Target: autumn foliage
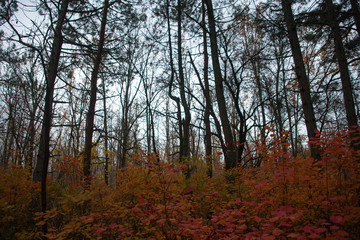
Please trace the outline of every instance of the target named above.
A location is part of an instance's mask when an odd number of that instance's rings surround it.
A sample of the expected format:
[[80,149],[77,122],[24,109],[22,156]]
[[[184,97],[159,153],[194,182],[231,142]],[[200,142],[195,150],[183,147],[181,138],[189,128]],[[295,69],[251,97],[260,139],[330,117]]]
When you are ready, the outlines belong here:
[[[15,167],[2,170],[0,177],[0,187],[1,239],[36,239],[41,237],[41,226],[46,220],[49,225],[48,239],[360,239],[360,191],[359,154],[352,149],[349,135],[346,131],[321,134],[315,143],[321,151],[322,160],[315,162],[312,158],[301,156],[294,157],[288,150],[285,133],[280,139],[270,139],[257,144],[256,150],[262,161],[260,167],[240,167],[218,174],[212,179],[206,178],[206,172],[198,168],[193,171],[190,178],[186,178],[184,172],[188,166],[159,163],[153,155],[140,155],[124,170],[118,170],[115,185],[109,187],[101,180],[94,177],[90,190],[84,190],[79,183],[81,171],[76,171],[76,165],[82,163],[76,158],[63,158],[56,166],[61,169],[61,176],[54,179],[49,179],[49,210],[45,214],[37,212],[32,205],[38,196],[38,187],[29,180],[27,170]],[[71,160],[72,167],[63,163]]]

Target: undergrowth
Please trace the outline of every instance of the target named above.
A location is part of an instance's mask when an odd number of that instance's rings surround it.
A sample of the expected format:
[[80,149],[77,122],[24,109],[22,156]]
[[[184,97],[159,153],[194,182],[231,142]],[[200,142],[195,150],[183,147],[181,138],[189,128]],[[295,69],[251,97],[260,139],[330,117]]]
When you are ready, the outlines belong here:
[[[206,169],[198,165],[188,179],[184,176],[188,166],[158,163],[153,155],[137,156],[127,168],[116,173],[116,184],[110,187],[94,176],[90,190],[83,190],[81,182],[81,162],[78,158],[64,157],[53,166],[62,173],[53,179],[49,179],[48,188],[50,209],[45,213],[40,213],[34,205],[38,205],[39,186],[31,181],[27,170],[14,166],[0,171],[0,239],[38,239],[42,238],[41,225],[46,221],[49,227],[48,239],[246,239],[360,239],[359,172],[359,153],[352,150],[349,135],[345,132],[334,132],[320,135],[320,140],[316,141],[322,155],[322,160],[317,162],[310,158],[302,156],[294,157],[287,151],[288,147],[285,137],[265,141],[257,145],[257,154],[262,157],[260,167],[240,167],[218,174],[211,179],[206,177]],[[199,157],[196,162],[201,162]]]

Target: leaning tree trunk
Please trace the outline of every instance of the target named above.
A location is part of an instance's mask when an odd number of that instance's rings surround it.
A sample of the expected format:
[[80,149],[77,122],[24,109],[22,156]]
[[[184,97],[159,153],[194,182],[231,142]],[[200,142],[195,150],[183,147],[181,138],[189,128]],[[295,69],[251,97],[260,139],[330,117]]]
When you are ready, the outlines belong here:
[[[62,0],[61,6],[57,23],[54,33],[54,38],[49,62],[45,76],[46,76],[46,87],[45,100],[44,113],[41,133],[40,140],[39,150],[35,170],[33,174],[33,180],[37,182],[41,180],[41,208],[43,212],[46,212],[47,207],[46,198],[46,181],[49,162],[50,156],[49,144],[50,140],[50,133],[52,121],[53,113],[53,97],[54,93],[55,81],[57,74],[60,56],[63,40],[62,32],[62,28],[64,23],[69,3],[69,0]],[[43,234],[47,233],[47,222],[42,226]]]
[[220,64],[219,60],[217,40],[216,32],[215,21],[212,2],[211,0],[206,0],[208,17],[209,31],[212,60],[214,74],[215,80],[215,85],[216,97],[219,109],[220,118],[223,132],[226,143],[224,155],[225,159],[225,169],[227,170],[233,168],[237,165],[236,148],[233,134],[231,128],[227,110],[226,102],[224,94],[223,78],[221,72]]
[[356,140],[359,138],[358,123],[353,95],[352,86],[351,80],[349,72],[348,65],[342,40],[340,28],[337,19],[334,9],[335,7],[332,0],[324,0],[325,9],[327,14],[326,21],[330,26],[332,30],[331,37],[333,38],[334,44],[335,55],[337,59],[339,67],[341,81],[345,108],[346,112],[346,116],[349,128],[353,130],[351,133],[352,141],[352,145],[353,149],[358,150],[360,149],[360,140]]
[[105,38],[105,31],[107,19],[107,15],[109,6],[109,0],[105,0],[103,14],[101,23],[100,36],[97,52],[91,77],[91,87],[89,109],[87,115],[86,121],[85,144],[84,156],[83,165],[83,172],[87,186],[90,182],[91,164],[91,158],[92,140],[94,124],[95,109],[97,89],[97,80],[101,62],[102,60],[103,50]]
[[[286,26],[287,26],[288,36],[290,43],[295,66],[295,70],[297,77],[304,114],[306,127],[309,140],[316,138],[315,129],[316,131],[316,123],[314,111],[310,91],[310,85],[308,77],[307,78],[305,67],[297,33],[296,25],[292,11],[291,6],[291,0],[282,0],[282,8],[284,15]],[[318,150],[314,144],[310,144],[311,156],[315,159],[320,160],[320,155]]]
[[350,0],[352,12],[354,19],[357,30],[357,31],[360,38],[360,13],[358,0]]
[[352,92],[352,86],[350,77],[349,72],[347,60],[346,58],[343,44],[340,30],[334,10],[335,7],[332,0],[325,0],[324,3],[327,15],[326,21],[330,26],[332,30],[331,37],[333,38],[335,50],[335,55],[337,59],[339,67],[343,93],[344,100],[348,125],[350,127],[357,127],[358,125],[353,95]]

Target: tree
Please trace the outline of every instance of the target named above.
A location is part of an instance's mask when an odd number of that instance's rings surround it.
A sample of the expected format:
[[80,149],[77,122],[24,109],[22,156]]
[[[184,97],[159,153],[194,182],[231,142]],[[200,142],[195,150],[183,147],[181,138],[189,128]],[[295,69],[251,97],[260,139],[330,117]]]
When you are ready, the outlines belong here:
[[189,157],[190,151],[189,140],[190,142],[190,123],[191,119],[190,108],[190,103],[187,101],[185,89],[185,81],[183,61],[182,48],[182,20],[183,16],[182,15],[183,7],[182,0],[178,0],[177,7],[177,21],[178,27],[177,31],[178,55],[179,80],[180,94],[181,104],[184,110],[185,116],[184,120],[181,120],[182,129],[183,133],[183,138],[180,142],[180,162],[182,162]]
[[[301,51],[299,40],[298,38],[296,25],[292,11],[291,6],[291,0],[282,0],[282,11],[283,11],[289,39],[290,43],[295,66],[295,70],[299,87],[300,94],[305,118],[305,122],[307,130],[308,138],[312,139],[316,138],[315,132],[316,128],[316,122],[310,91],[310,85],[307,76]],[[320,159],[319,150],[312,144],[310,144],[311,154],[312,157],[318,160]]]
[[39,116],[41,100],[43,97],[44,89],[39,80],[39,65],[38,67],[39,56],[33,52],[20,49],[14,49],[10,48],[9,51],[14,52],[5,54],[2,63],[4,71],[1,77],[1,98],[5,106],[3,106],[6,111],[1,116],[6,119],[4,123],[6,127],[6,132],[3,145],[3,152],[2,160],[0,164],[6,166],[9,160],[16,164],[25,165],[32,171],[33,163],[33,157],[35,150],[36,133],[39,123]]
[[205,1],[202,1],[201,9],[202,15],[201,23],[202,27],[203,40],[204,58],[204,69],[203,74],[204,82],[203,91],[205,98],[206,103],[205,108],[204,114],[205,134],[204,140],[205,148],[205,154],[207,165],[207,175],[212,178],[213,173],[213,169],[212,164],[213,166],[212,155],[212,140],[210,116],[211,114],[211,99],[209,81],[209,66],[208,59],[209,61],[208,52],[208,41],[207,37],[206,18],[206,10]]
[[358,37],[360,37],[360,15],[359,4],[357,0],[350,0],[352,13],[354,19],[358,34]]
[[[186,81],[184,72],[183,55],[183,22],[184,18],[183,16],[183,12],[185,8],[185,1],[178,0],[176,8],[177,38],[176,37],[177,45],[177,72],[173,58],[173,52],[171,27],[171,23],[170,21],[172,17],[170,14],[170,1],[166,0],[165,15],[167,25],[168,41],[170,64],[171,71],[169,83],[169,89],[168,94],[171,100],[172,100],[176,103],[177,113],[178,128],[177,130],[179,134],[179,161],[184,162],[190,155],[190,125],[191,119],[190,106],[190,102],[187,97]],[[174,94],[177,87],[179,90],[179,97]]]
[[[46,83],[45,102],[43,119],[41,132],[39,149],[36,167],[33,176],[34,181],[41,181],[41,208],[44,213],[47,209],[46,196],[46,185],[48,168],[50,156],[49,146],[50,140],[50,135],[51,125],[53,113],[53,97],[54,93],[55,81],[57,75],[59,62],[63,40],[62,29],[63,25],[64,25],[69,4],[69,0],[62,0],[61,3],[58,15],[58,18],[56,26],[54,30],[54,39],[52,45],[51,53],[46,73],[45,72]],[[47,224],[42,225],[44,234],[47,233]]]
[[18,9],[18,5],[17,1],[9,0],[2,0],[0,3],[0,26],[4,24],[5,22],[9,22],[10,19]]
[[230,124],[226,102],[224,94],[223,78],[222,76],[219,58],[217,38],[216,30],[216,26],[213,7],[212,0],[206,0],[208,20],[209,32],[211,51],[211,55],[214,74],[215,80],[215,85],[216,97],[219,109],[219,111],[224,137],[226,144],[224,155],[225,159],[225,169],[229,169],[234,168],[237,164],[236,152],[236,148],[233,133]]
[[83,172],[85,177],[88,184],[90,183],[91,165],[91,159],[92,139],[94,128],[94,121],[96,100],[97,90],[97,80],[100,67],[103,55],[103,51],[105,39],[105,33],[106,29],[107,17],[109,6],[109,0],[104,0],[104,5],[100,31],[99,35],[99,39],[96,56],[94,60],[94,66],[91,77],[91,85],[90,96],[89,109],[87,115],[86,122],[85,145],[84,154],[85,154],[83,162]]
[[342,40],[342,36],[337,19],[335,13],[335,6],[331,0],[325,0],[323,3],[326,13],[325,22],[327,22],[332,29],[331,36],[334,42],[335,55],[338,62],[342,87],[343,94],[347,121],[350,128],[358,126],[358,122],[355,109],[355,105],[353,95],[351,80],[349,72],[347,60]]

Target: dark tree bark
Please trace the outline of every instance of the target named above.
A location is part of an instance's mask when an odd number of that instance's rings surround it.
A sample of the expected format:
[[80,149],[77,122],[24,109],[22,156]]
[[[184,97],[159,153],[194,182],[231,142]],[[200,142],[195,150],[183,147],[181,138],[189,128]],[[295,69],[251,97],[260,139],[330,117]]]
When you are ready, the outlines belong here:
[[213,68],[215,80],[215,85],[216,97],[219,109],[220,118],[223,132],[226,143],[224,154],[225,160],[225,169],[227,170],[233,168],[237,165],[236,148],[234,138],[230,124],[224,93],[223,79],[219,59],[218,48],[216,30],[216,26],[215,21],[212,0],[206,0],[208,20],[210,41]]
[[[310,91],[310,85],[309,80],[307,76],[298,38],[296,25],[292,11],[291,6],[291,0],[282,0],[282,8],[284,15],[286,26],[287,26],[288,36],[290,43],[295,66],[295,70],[297,77],[300,93],[307,131],[308,136],[309,140],[316,138],[315,129],[316,131],[316,123],[314,111]],[[315,159],[320,160],[320,155],[318,149],[312,144],[310,144],[311,156]]]
[[35,141],[35,133],[36,135],[35,129],[35,125],[36,109],[38,106],[37,107],[34,103],[33,108],[30,113],[30,117],[28,129],[27,145],[26,150],[25,159],[25,163],[30,169],[30,171],[32,171],[33,165],[32,160],[35,148],[34,139]]
[[96,100],[97,88],[97,84],[98,74],[100,67],[102,59],[104,43],[105,39],[105,32],[107,20],[107,16],[109,5],[109,0],[105,0],[104,5],[103,14],[101,24],[100,35],[96,57],[94,61],[94,66],[91,77],[91,83],[90,98],[89,109],[87,114],[86,123],[85,142],[85,146],[83,164],[83,173],[88,185],[90,183],[91,163],[91,159],[92,139],[94,128],[94,121]]
[[[149,80],[146,73],[148,68],[149,58],[151,53],[153,49],[151,46],[150,48],[146,58],[145,63],[142,69],[139,73],[142,80],[145,95],[146,103],[146,130],[147,150],[148,154],[152,151],[157,157],[157,161],[160,162],[160,157],[157,149],[154,120],[154,113],[152,108],[153,94],[151,89],[153,88],[153,82],[152,80],[149,84],[148,80]],[[150,78],[153,79],[153,76]]]
[[[171,73],[170,78],[168,94],[171,100],[172,100],[176,103],[177,109],[177,118],[178,124],[179,130],[178,128],[179,134],[180,148],[183,146],[183,142],[184,140],[182,127],[181,118],[181,112],[180,99],[177,97],[173,95],[172,90],[175,78],[175,70],[173,60],[173,54],[171,37],[170,18],[170,14],[169,10],[170,6],[169,0],[167,0],[166,13],[167,20],[168,36],[169,52]],[[182,153],[182,149],[180,149],[180,155],[180,159],[181,159]]]
[[202,22],[203,38],[204,60],[204,93],[206,102],[204,115],[205,133],[204,141],[205,145],[205,154],[207,169],[207,175],[211,178],[213,174],[212,164],[213,164],[212,150],[211,131],[210,117],[211,111],[211,102],[209,82],[208,75],[208,69],[209,67],[208,58],[209,60],[208,51],[207,33],[206,28],[206,10],[205,3],[206,2],[202,1]]
[[133,63],[130,54],[131,54],[129,50],[128,61],[128,70],[126,83],[125,90],[123,107],[122,111],[121,126],[121,130],[120,135],[121,137],[119,141],[120,161],[120,168],[124,169],[126,166],[126,158],[130,143],[130,133],[131,129],[130,118],[130,109],[131,105],[130,96],[131,81],[132,73],[132,65]]
[[350,0],[352,12],[355,22],[355,23],[359,37],[360,37],[360,15],[359,4],[358,0]]
[[107,185],[109,185],[109,152],[108,144],[109,140],[108,134],[107,113],[106,95],[105,80],[104,78],[103,80],[102,89],[103,95],[103,99],[104,117],[104,138],[105,156],[104,175],[104,180]]
[[[54,93],[55,81],[57,75],[60,56],[62,47],[63,39],[62,32],[62,28],[64,24],[67,11],[69,3],[69,0],[63,0],[61,3],[61,7],[59,11],[59,15],[57,23],[54,32],[54,38],[50,57],[46,73],[46,85],[45,100],[44,113],[41,133],[40,140],[39,150],[35,170],[33,174],[33,181],[41,181],[41,208],[44,213],[47,209],[46,196],[46,181],[50,155],[49,145],[50,141],[50,133],[53,114],[53,97]],[[45,223],[42,227],[43,232],[47,234],[47,224]]]
[[185,86],[185,80],[183,68],[182,45],[182,8],[183,8],[182,4],[182,0],[178,0],[177,8],[178,12],[177,19],[178,27],[177,32],[178,30],[178,60],[179,76],[180,94],[181,104],[184,110],[185,115],[185,119],[181,121],[183,136],[180,147],[180,162],[182,162],[188,158],[190,153],[189,143],[190,141],[190,123],[191,119],[190,108],[189,104],[186,99]]
[[9,105],[9,113],[7,127],[5,141],[3,154],[2,159],[2,165],[5,169],[9,164],[9,161],[12,150],[12,147],[14,143],[14,133],[15,123],[13,114],[13,103],[10,102]]
[[[351,80],[349,72],[348,64],[342,40],[342,36],[335,12],[335,6],[332,0],[324,0],[324,4],[326,12],[326,21],[330,26],[332,30],[331,34],[334,44],[335,55],[338,62],[342,87],[345,108],[346,112],[346,116],[349,128],[355,130],[352,134],[353,139],[357,138],[359,133],[357,132],[358,122],[356,113]],[[352,143],[353,147],[357,150],[360,148],[359,143],[360,140],[353,140]]]
[[352,93],[352,86],[350,77],[349,72],[348,65],[342,40],[341,33],[335,12],[335,7],[332,0],[325,0],[324,4],[327,15],[326,21],[330,26],[332,30],[331,35],[333,39],[335,48],[335,55],[338,62],[340,72],[340,76],[342,84],[342,87],[347,119],[349,127],[354,127],[358,126],[357,118],[355,108],[354,99]]

